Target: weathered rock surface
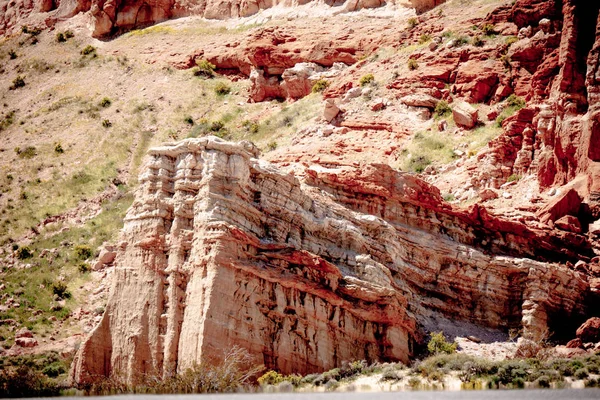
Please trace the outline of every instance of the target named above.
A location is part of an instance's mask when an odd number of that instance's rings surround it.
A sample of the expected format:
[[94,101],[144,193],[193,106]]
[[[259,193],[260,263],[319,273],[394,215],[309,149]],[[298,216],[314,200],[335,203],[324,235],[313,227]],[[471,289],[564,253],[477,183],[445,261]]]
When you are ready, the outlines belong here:
[[256,158],[257,150],[248,142],[233,144],[213,137],[187,140],[151,150],[141,176],[135,202],[128,211],[117,254],[111,298],[101,321],[81,347],[73,366],[73,376],[80,384],[105,375],[132,382],[144,375],[163,376],[174,370],[182,371],[199,361],[222,357],[224,350],[236,345],[248,349],[257,362],[281,371],[304,373],[332,368],[344,360],[407,360],[422,337],[421,327],[437,315],[502,329],[523,327],[525,335],[536,339],[547,329],[585,315],[589,285],[585,275],[548,261],[574,261],[590,252],[588,243],[574,242],[555,231],[534,231],[519,223],[501,220],[477,205],[464,212],[445,204],[436,188],[411,175],[396,172],[386,165],[297,167],[295,175]]
[[581,341],[585,343],[589,343],[590,342],[595,343],[600,342],[600,318],[596,317],[589,319],[576,330],[577,338]]
[[[47,0],[0,0],[0,34],[10,31],[25,21],[44,27],[53,25],[57,21],[71,17],[80,12],[89,12],[91,17],[92,33],[96,38],[146,26],[174,18],[196,15],[211,19],[226,19],[252,16],[261,10],[280,5],[291,7],[308,3],[311,0],[278,2],[253,0],[249,1],[231,0],[156,0],[152,1],[138,0],[63,0],[59,1]],[[337,6],[343,5],[345,11],[355,11],[365,8],[375,8],[383,6],[386,2],[379,0],[357,0],[359,1],[325,2],[326,5]],[[415,8],[420,14],[446,1],[444,0],[399,0],[398,3],[404,6]]]

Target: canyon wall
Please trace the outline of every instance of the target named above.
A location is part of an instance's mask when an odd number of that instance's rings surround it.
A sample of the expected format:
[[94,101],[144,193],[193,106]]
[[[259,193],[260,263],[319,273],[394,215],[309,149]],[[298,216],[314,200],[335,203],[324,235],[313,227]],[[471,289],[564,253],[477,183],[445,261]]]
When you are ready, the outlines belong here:
[[[89,12],[92,34],[97,38],[143,27],[170,19],[196,15],[211,19],[226,19],[252,16],[261,10],[277,6],[297,7],[308,3],[312,0],[253,0],[249,1],[233,0],[16,0],[0,0],[0,34],[9,33],[24,24],[30,24],[41,27],[51,26],[58,21],[66,19],[80,12]],[[317,2],[324,5],[339,7],[345,11],[355,11],[365,8],[374,8],[392,4],[415,8],[417,12],[425,12],[446,0],[402,0],[387,2],[380,0],[326,0]]]
[[256,363],[287,373],[306,373],[330,369],[344,360],[409,360],[423,335],[422,325],[429,319],[439,316],[500,329],[523,328],[525,336],[539,337],[548,326],[582,318],[586,313],[589,286],[586,275],[551,261],[574,261],[591,256],[590,246],[584,236],[551,230],[537,231],[493,216],[477,205],[463,212],[445,203],[436,188],[412,175],[397,172],[385,165],[297,167],[295,171],[284,171],[257,158],[257,151],[250,142],[232,143],[211,137],[187,140],[151,150],[141,176],[135,200],[127,214],[116,261],[115,279],[103,319],[82,345],[74,363],[73,378],[82,384],[107,375],[133,383],[145,376],[164,376],[203,361],[218,359],[235,344],[250,351]]

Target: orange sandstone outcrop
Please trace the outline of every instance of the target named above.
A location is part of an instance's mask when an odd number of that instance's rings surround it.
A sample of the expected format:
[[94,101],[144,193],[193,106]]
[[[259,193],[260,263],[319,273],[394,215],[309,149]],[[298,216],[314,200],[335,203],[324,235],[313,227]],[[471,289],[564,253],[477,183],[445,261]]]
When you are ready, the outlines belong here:
[[287,373],[306,373],[334,368],[344,360],[409,360],[422,337],[424,324],[438,316],[500,329],[523,328],[526,336],[537,338],[548,328],[580,321],[586,314],[589,286],[586,275],[552,262],[590,259],[590,246],[584,237],[567,231],[534,231],[521,224],[500,219],[477,205],[466,211],[456,210],[443,201],[437,189],[412,175],[397,172],[385,165],[366,165],[359,168],[337,165],[296,166],[296,171],[283,171],[274,165],[256,158],[257,150],[250,142],[232,143],[213,137],[184,141],[151,150],[143,171],[135,200],[127,214],[115,263],[115,278],[104,317],[82,345],[73,364],[72,375],[76,382],[85,383],[106,375],[132,383],[144,376],[162,376],[191,367],[195,363],[222,357],[223,352],[235,345],[248,349],[257,363]]

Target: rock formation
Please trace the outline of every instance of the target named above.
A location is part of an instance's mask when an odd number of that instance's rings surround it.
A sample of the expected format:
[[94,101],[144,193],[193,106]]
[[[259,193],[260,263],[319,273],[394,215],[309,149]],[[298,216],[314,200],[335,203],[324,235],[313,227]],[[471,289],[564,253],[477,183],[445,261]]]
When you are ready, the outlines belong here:
[[421,340],[422,326],[438,316],[501,329],[523,327],[526,336],[538,337],[547,330],[585,317],[590,287],[586,275],[552,262],[588,259],[592,254],[586,238],[570,232],[530,230],[522,224],[499,219],[477,205],[466,211],[455,209],[443,201],[438,190],[416,177],[379,164],[354,167],[335,165],[317,165],[290,172],[256,158],[258,152],[250,142],[232,143],[211,137],[184,141],[151,150],[141,176],[136,199],[127,214],[116,259],[115,278],[104,317],[82,345],[74,363],[73,377],[81,384],[106,375],[134,383],[143,376],[162,376],[191,367],[194,363],[221,357],[223,350],[235,345],[248,349],[257,362],[286,373],[306,373],[333,368],[343,360],[408,360]]
[[[306,4],[311,0],[287,0],[283,2],[253,0],[249,1],[231,0],[156,0],[150,1],[138,0],[0,0],[0,34],[9,32],[27,19],[29,23],[45,27],[53,25],[56,21],[68,18],[80,12],[90,12],[92,32],[95,37],[101,37],[136,28],[143,27],[170,19],[193,15],[197,15],[210,19],[225,19],[251,16],[263,9],[267,9],[277,5],[283,5],[291,7]],[[350,0],[348,1],[325,1],[326,5],[337,6],[343,5],[345,11],[354,11],[366,8],[382,7],[386,2],[379,0]],[[429,10],[446,0],[399,0],[397,4],[414,8],[420,13]]]

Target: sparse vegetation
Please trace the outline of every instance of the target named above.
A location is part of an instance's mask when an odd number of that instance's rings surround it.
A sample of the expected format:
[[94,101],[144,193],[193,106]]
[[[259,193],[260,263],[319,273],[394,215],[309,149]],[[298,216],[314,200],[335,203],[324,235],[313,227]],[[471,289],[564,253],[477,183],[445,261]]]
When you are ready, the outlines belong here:
[[477,35],[473,38],[472,44],[476,47],[482,47],[485,45],[485,41],[480,37],[482,36]]
[[64,150],[61,144],[59,143],[57,143],[54,148],[55,153],[59,154],[63,154],[64,152]]
[[323,79],[320,79],[314,83],[311,90],[313,94],[314,93],[319,93],[324,91],[329,86],[329,82],[327,80]]
[[430,339],[427,345],[427,348],[430,354],[434,355],[443,354],[451,354],[456,352],[457,346],[456,342],[450,343],[445,339],[444,333],[440,331],[441,332],[434,332],[430,334]]
[[507,182],[515,182],[519,181],[522,177],[521,175],[516,174],[512,174],[507,178]]
[[56,35],[56,41],[59,43],[63,43],[67,41],[69,39],[74,37],[74,33],[72,31],[68,30],[64,32],[58,32]]
[[80,53],[84,56],[89,56],[87,55],[94,57],[97,55],[97,51],[95,47],[91,45],[87,45],[82,49]]
[[421,35],[419,39],[419,44],[425,44],[431,41],[431,39],[432,39],[430,34],[425,33]]
[[16,59],[18,55],[17,54],[15,50],[14,49],[10,49],[12,50],[9,50],[8,54],[10,59],[12,60]]
[[434,112],[439,117],[444,117],[450,114],[452,110],[451,109],[448,104],[445,100],[440,100],[436,105]]
[[419,20],[417,18],[411,17],[413,18],[409,18],[407,22],[410,29],[412,29],[416,27],[419,23]]
[[409,70],[414,70],[418,69],[419,65],[416,59],[410,58],[407,65]]
[[220,96],[223,96],[229,94],[231,90],[230,86],[223,82],[219,82],[215,85],[214,89],[215,93]]
[[24,87],[26,84],[23,76],[19,75],[12,81],[12,85],[8,88],[11,90],[16,90],[16,89]]
[[495,35],[496,33],[494,26],[490,24],[485,24],[481,27],[481,31],[482,31],[484,35],[489,36]]
[[370,73],[361,77],[359,81],[360,86],[364,86],[362,87],[372,84],[375,80],[374,75]]
[[215,73],[216,66],[206,60],[202,60],[198,62],[197,62],[195,67],[192,70],[193,75],[199,77],[210,78],[214,77]]
[[105,97],[100,101],[99,105],[104,108],[107,108],[111,106],[112,102],[110,98],[106,97]]

